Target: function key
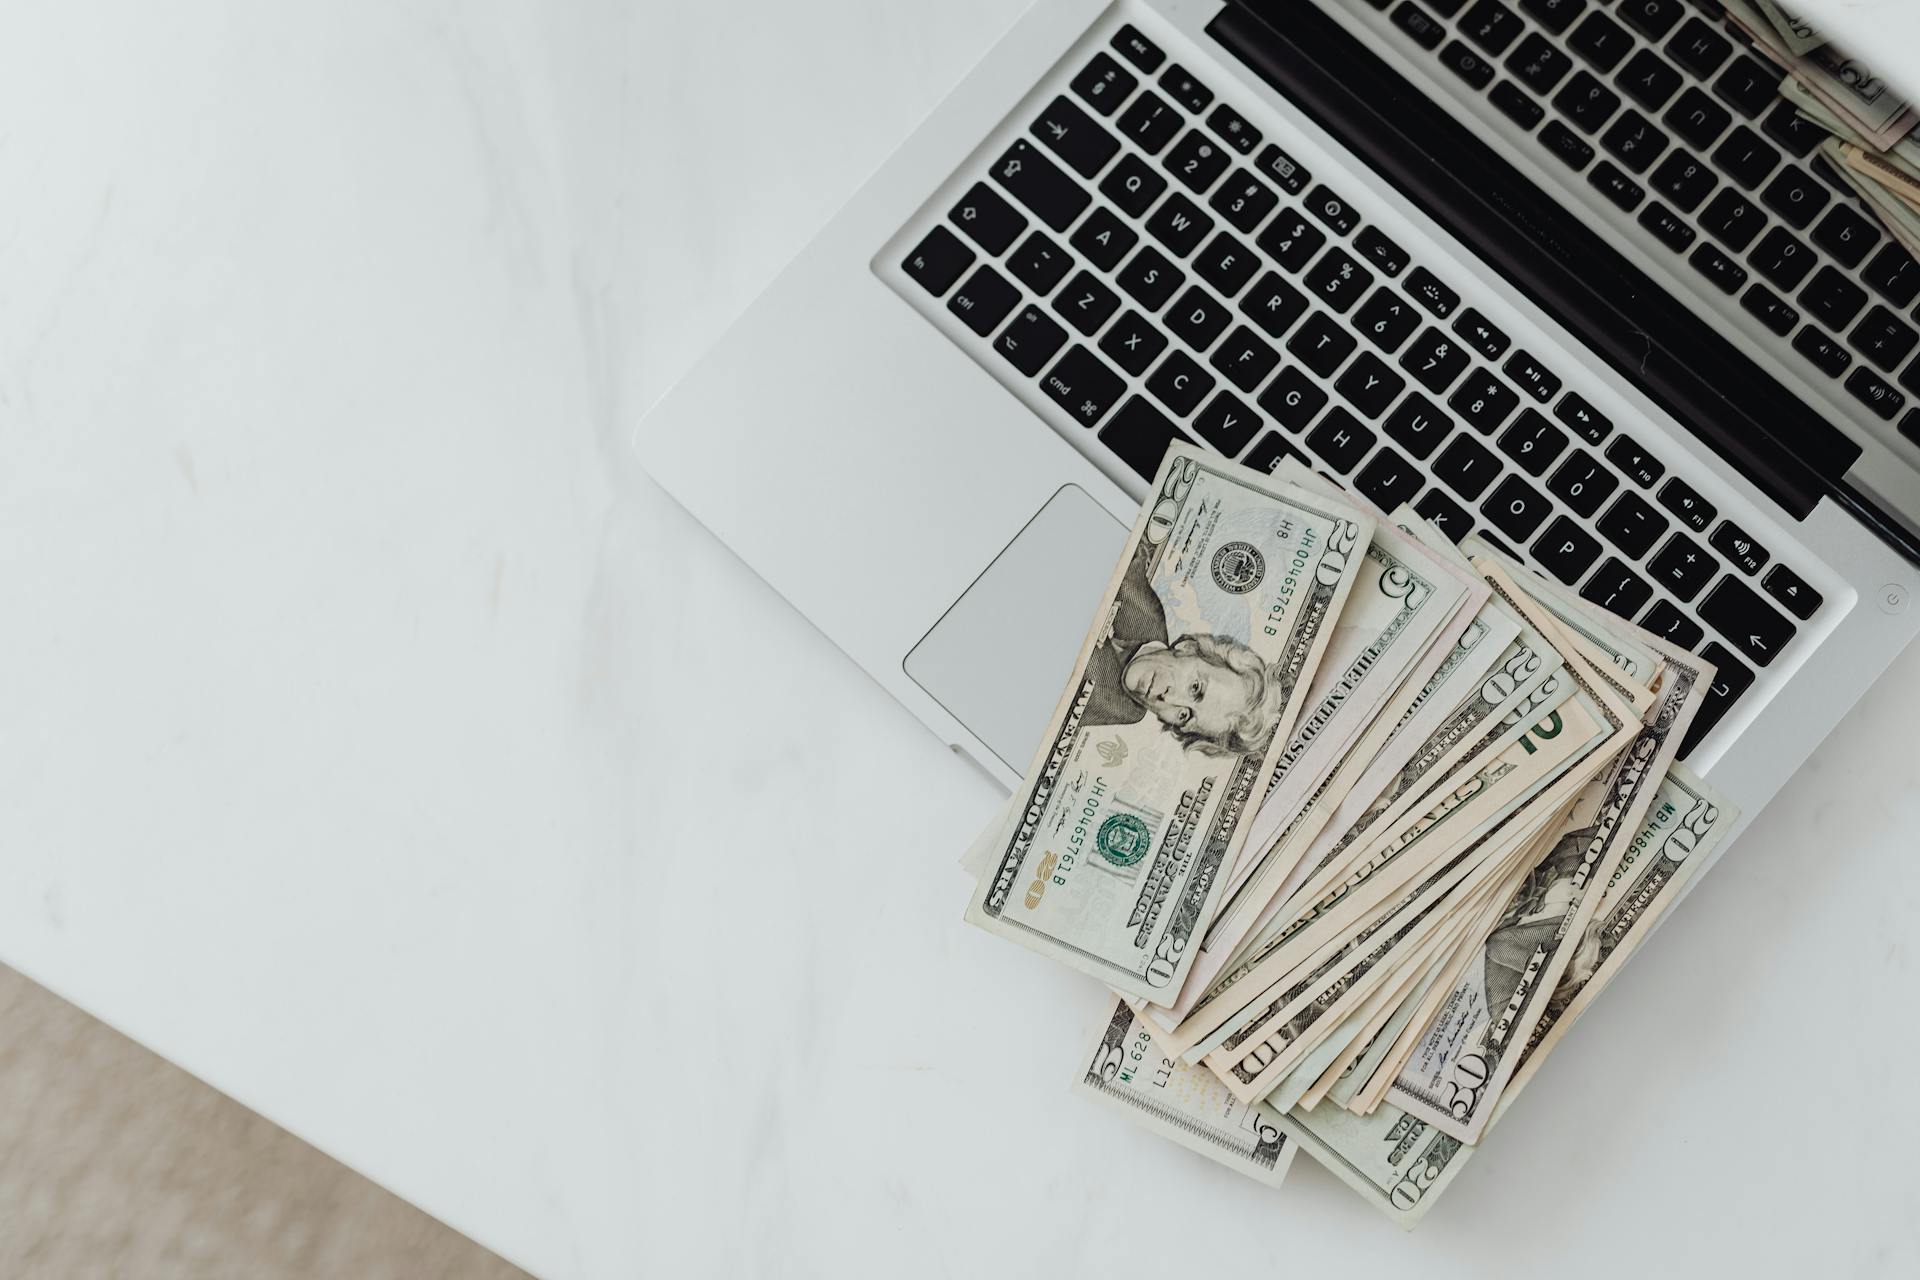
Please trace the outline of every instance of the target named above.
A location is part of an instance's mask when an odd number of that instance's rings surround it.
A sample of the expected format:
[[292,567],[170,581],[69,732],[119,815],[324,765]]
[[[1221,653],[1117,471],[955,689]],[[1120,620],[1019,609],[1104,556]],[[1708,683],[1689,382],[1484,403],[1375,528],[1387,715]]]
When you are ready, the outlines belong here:
[[1709,538],[1710,545],[1745,574],[1754,575],[1769,560],[1770,553],[1731,521],[1722,521]]
[[1105,415],[1125,389],[1124,380],[1084,347],[1075,344],[1041,380],[1042,389],[1084,425],[1091,425]]
[[1441,64],[1473,88],[1484,89],[1495,77],[1495,68],[1484,57],[1460,41],[1456,40],[1448,43],[1439,56]]
[[1688,260],[1691,266],[1724,293],[1732,295],[1747,281],[1746,269],[1711,242],[1703,242]]
[[1524,91],[1511,81],[1503,81],[1493,88],[1489,96],[1491,102],[1505,115],[1524,130],[1530,130],[1544,118],[1544,109]]
[[1207,126],[1241,155],[1249,154],[1260,141],[1261,135],[1245,118],[1227,104],[1221,103],[1208,117]]
[[1761,581],[1763,589],[1797,618],[1804,621],[1810,618],[1823,602],[1823,596],[1783,564],[1774,566]]
[[1137,87],[1138,80],[1107,53],[1099,52],[1071,83],[1071,89],[1101,115],[1111,115],[1117,108],[1120,102]]
[[1883,420],[1891,422],[1905,404],[1905,395],[1864,366],[1855,370],[1847,379],[1844,385],[1849,394],[1866,406]]
[[1027,220],[994,191],[983,183],[975,183],[949,213],[949,218],[965,234],[995,256],[1001,255],[1027,226]]
[[1156,475],[1167,450],[1174,441],[1191,442],[1188,437],[1142,397],[1134,395],[1099,433],[1099,439],[1118,457],[1144,478],[1150,480]]
[[1274,181],[1290,194],[1297,195],[1306,188],[1311,179],[1311,174],[1278,146],[1269,144],[1260,153],[1255,165],[1256,171]]
[[1793,624],[1765,604],[1759,595],[1733,576],[1724,576],[1698,604],[1698,615],[1731,643],[1735,652],[1759,666],[1768,666],[1796,632]]
[[1580,170],[1593,160],[1595,153],[1593,148],[1559,120],[1550,120],[1538,136],[1552,155],[1574,170]]
[[994,178],[1040,219],[1055,230],[1064,230],[1092,201],[1087,192],[1029,143],[1018,140],[995,164],[992,171]]
[[1469,308],[1455,319],[1452,328],[1469,346],[1478,351],[1488,360],[1498,360],[1510,346],[1509,338],[1475,309]]
[[1403,287],[1411,297],[1437,318],[1445,318],[1452,314],[1459,304],[1459,295],[1436,277],[1426,267],[1416,267],[1407,278]]
[[1675,515],[1693,532],[1703,532],[1717,514],[1716,508],[1682,479],[1675,477],[1668,480],[1657,495],[1659,504]]
[[1523,349],[1519,349],[1503,365],[1506,375],[1541,403],[1549,402],[1561,389],[1561,380]]
[[1711,641],[1701,651],[1702,657],[1716,668],[1717,675],[1705,694],[1705,698],[1681,745],[1679,754],[1684,757],[1703,739],[1753,683],[1753,673],[1719,642]]
[[1175,63],[1160,77],[1159,84],[1173,98],[1190,112],[1199,113],[1215,98],[1213,92],[1179,64]]
[[1830,377],[1837,377],[1845,371],[1852,361],[1851,353],[1837,340],[1830,337],[1810,323],[1796,334],[1793,341],[1794,349],[1808,359],[1812,364]]
[[1115,127],[1148,154],[1157,154],[1181,129],[1182,119],[1172,106],[1149,89],[1141,93],[1118,118]]
[[1612,430],[1612,422],[1592,406],[1577,393],[1567,392],[1554,407],[1554,416],[1590,443],[1599,444]]
[[1323,184],[1315,187],[1302,203],[1319,220],[1342,235],[1349,234],[1360,222],[1359,216],[1347,202]]
[[1749,55],[1743,55],[1728,68],[1714,84],[1714,92],[1749,118],[1756,118],[1776,101],[1778,86],[1785,72]]
[[1151,73],[1158,68],[1165,58],[1164,52],[1129,23],[1122,26],[1112,39],[1111,45],[1143,72]]
[[1692,243],[1696,234],[1692,227],[1685,223],[1678,215],[1656,200],[1641,210],[1637,220],[1640,226],[1647,229],[1663,244],[1672,251],[1678,253],[1684,252]]
[[1355,240],[1355,246],[1366,259],[1389,276],[1397,276],[1405,267],[1409,260],[1404,250],[1377,228],[1370,225],[1362,230]]
[[1657,600],[1640,621],[1640,625],[1653,634],[1684,650],[1690,650],[1704,638],[1704,630],[1672,604],[1663,600]]
[[1616,467],[1642,488],[1647,488],[1654,484],[1664,472],[1664,466],[1630,437],[1621,435],[1606,449],[1606,456]]
[[1057,96],[1033,123],[1031,132],[1083,177],[1093,177],[1119,150],[1120,143],[1108,131],[1063,96]]
[[902,264],[903,270],[935,296],[943,295],[975,260],[975,254],[950,231],[943,226],[935,226],[909,254]]
[[1791,332],[1799,320],[1799,311],[1761,284],[1755,284],[1741,297],[1742,306],[1775,334],[1783,337]]
[[1404,0],[1391,14],[1392,22],[1424,49],[1430,51],[1438,47],[1445,38],[1446,29],[1441,22],[1411,0]]

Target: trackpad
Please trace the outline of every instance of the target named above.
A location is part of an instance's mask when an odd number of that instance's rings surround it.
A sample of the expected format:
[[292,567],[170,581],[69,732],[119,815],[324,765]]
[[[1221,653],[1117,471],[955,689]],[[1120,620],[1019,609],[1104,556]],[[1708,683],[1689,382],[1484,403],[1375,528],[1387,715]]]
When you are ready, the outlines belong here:
[[1015,772],[1022,772],[1031,761],[1126,542],[1128,528],[1075,485],[1060,488],[904,659],[906,673]]

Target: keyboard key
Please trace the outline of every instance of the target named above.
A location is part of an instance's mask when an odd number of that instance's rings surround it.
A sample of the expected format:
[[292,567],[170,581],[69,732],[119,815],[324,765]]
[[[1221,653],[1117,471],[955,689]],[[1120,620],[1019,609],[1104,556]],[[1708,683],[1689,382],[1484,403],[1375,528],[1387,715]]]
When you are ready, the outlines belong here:
[[1624,211],[1630,212],[1639,205],[1645,196],[1644,189],[1630,177],[1609,161],[1602,161],[1588,173],[1589,183],[1602,192],[1611,202]]
[[1775,565],[1762,580],[1762,589],[1795,617],[1803,621],[1811,618],[1823,601],[1821,594],[1785,565]]
[[1422,395],[1415,393],[1404,398],[1388,417],[1384,425],[1387,434],[1416,457],[1425,460],[1454,427],[1451,420]]
[[1405,0],[1392,12],[1391,21],[1423,48],[1430,51],[1439,46],[1445,37],[1446,29],[1438,20],[1411,0]]
[[1241,155],[1249,154],[1259,142],[1262,135],[1239,113],[1223,102],[1216,107],[1207,119],[1208,128]]
[[1352,470],[1376,442],[1374,433],[1337,404],[1331,409],[1306,439],[1308,447],[1337,471],[1343,474]]
[[1071,245],[1086,255],[1087,259],[1102,270],[1111,271],[1138,240],[1138,234],[1109,209],[1097,206],[1081,223],[1070,240]]
[[1490,434],[1503,423],[1519,402],[1519,395],[1489,370],[1480,369],[1467,378],[1448,400],[1450,406],[1482,434]]
[[1671,603],[1664,600],[1656,600],[1639,622],[1641,627],[1683,650],[1690,650],[1704,638],[1706,632]]
[[1824,128],[1800,114],[1791,103],[1782,100],[1773,107],[1763,124],[1763,131],[1793,156],[1803,158],[1829,135]]
[[1196,286],[1190,287],[1166,313],[1165,322],[1171,330],[1198,351],[1205,351],[1224,331],[1231,320],[1231,313],[1227,306]]
[[1756,284],[1742,296],[1742,306],[1777,335],[1784,336],[1792,331],[1799,320],[1799,312],[1762,285]]
[[1540,524],[1551,510],[1551,503],[1546,497],[1516,476],[1506,476],[1479,508],[1496,527],[1516,542],[1524,542]]
[[1149,89],[1140,93],[1119,117],[1116,124],[1118,131],[1148,154],[1157,154],[1180,130],[1184,122],[1177,109]]
[[950,231],[943,226],[935,226],[908,255],[902,264],[902,269],[935,296],[943,295],[975,260],[975,254]]
[[[1899,428],[1901,434],[1910,441],[1920,444],[1920,407],[1908,412],[1901,420]],[[1915,370],[1909,370],[1910,375]],[[1915,367],[1920,368],[1920,364]]]
[[1298,369],[1290,366],[1283,369],[1261,394],[1258,400],[1260,407],[1273,415],[1282,426],[1296,433],[1304,429],[1328,402],[1328,393]]
[[1598,11],[1588,14],[1567,40],[1574,52],[1603,72],[1610,72],[1634,46],[1633,37],[1603,13]]
[[1530,33],[1506,60],[1505,65],[1521,84],[1541,96],[1548,95],[1572,68],[1572,60],[1537,33]]
[[1670,140],[1665,133],[1634,109],[1628,107],[1609,127],[1602,138],[1602,146],[1635,174],[1644,173],[1668,146]]
[[1420,324],[1420,318],[1413,305],[1384,284],[1375,290],[1354,314],[1352,322],[1354,329],[1381,350],[1388,353],[1396,351]]
[[1650,186],[1683,211],[1691,212],[1712,192],[1718,181],[1710,168],[1685,149],[1675,149],[1666,156],[1650,177]]
[[1157,208],[1147,222],[1147,230],[1177,255],[1183,257],[1191,253],[1213,228],[1214,220],[1179,192],[1175,192]]
[[1610,556],[1580,591],[1582,597],[1624,618],[1631,619],[1652,596],[1652,588],[1619,559]]
[[1167,154],[1163,162],[1166,168],[1189,189],[1197,193],[1207,191],[1232,163],[1227,149],[1199,130],[1189,130]]
[[1144,317],[1137,312],[1129,310],[1100,338],[1099,348],[1127,373],[1139,377],[1167,346],[1168,339]]
[[1710,641],[1701,651],[1702,656],[1716,668],[1716,675],[1691,726],[1683,739],[1678,755],[1685,757],[1717,725],[1727,712],[1752,684],[1754,675],[1730,652],[1717,642]]
[[1306,275],[1304,282],[1309,294],[1334,311],[1343,313],[1352,307],[1372,284],[1373,276],[1342,250],[1334,248],[1323,255]]
[[1436,487],[1430,487],[1415,505],[1415,511],[1430,522],[1445,536],[1457,542],[1473,530],[1473,521],[1469,513]]
[[1193,261],[1195,273],[1228,297],[1237,293],[1258,270],[1261,262],[1255,253],[1229,234],[1223,232],[1215,236]]
[[1257,172],[1276,183],[1291,195],[1299,195],[1311,180],[1310,172],[1298,164],[1294,159],[1278,146],[1270,144],[1261,151],[1255,166]]
[[1505,115],[1523,129],[1530,130],[1544,118],[1545,111],[1535,100],[1511,81],[1502,80],[1489,94],[1490,101]]
[[1423,329],[1400,357],[1399,364],[1407,370],[1429,391],[1435,394],[1443,394],[1470,364],[1470,358],[1464,346],[1457,340],[1430,326]]
[[1243,174],[1236,174],[1219,188],[1209,202],[1209,206],[1240,231],[1250,233],[1278,204],[1278,195],[1258,180]]
[[1721,171],[1748,190],[1758,187],[1780,162],[1779,152],[1745,125],[1735,128],[1713,152],[1714,161]]
[[1444,319],[1456,309],[1459,303],[1459,295],[1424,267],[1415,267],[1404,283],[1405,291],[1435,317]]
[[1175,63],[1160,77],[1159,84],[1168,95],[1191,112],[1197,113],[1205,109],[1214,97],[1213,92],[1179,64]]
[[1880,238],[1880,233],[1870,220],[1862,216],[1845,203],[1834,205],[1811,235],[1812,239],[1844,266],[1851,269],[1858,266],[1867,253]]
[[1146,382],[1147,389],[1178,416],[1190,416],[1215,385],[1215,379],[1182,351],[1173,350]]
[[1535,559],[1564,584],[1573,586],[1582,578],[1602,551],[1601,543],[1563,516],[1557,516],[1531,548]]
[[1739,263],[1710,242],[1703,242],[1689,259],[1689,263],[1710,282],[1726,294],[1733,295],[1747,280],[1747,272]]
[[1711,146],[1733,120],[1727,110],[1696,87],[1688,87],[1662,119],[1693,147],[1703,150]]
[[1128,24],[1122,26],[1110,43],[1141,71],[1152,74],[1166,57],[1160,48],[1141,34],[1134,26]]
[[1119,149],[1120,143],[1106,129],[1063,96],[1057,96],[1034,123],[1030,131],[1081,176],[1090,178],[1100,171]]
[[1799,300],[1813,318],[1835,331],[1843,331],[1867,303],[1867,292],[1832,266],[1823,266],[1800,293]]
[[1120,305],[1120,298],[1098,278],[1082,270],[1053,298],[1052,309],[1083,335],[1091,335],[1099,329]]
[[1724,188],[1715,196],[1700,216],[1701,224],[1735,252],[1744,249],[1766,222],[1765,215],[1749,201],[1731,188]]
[[1630,558],[1637,559],[1644,555],[1667,528],[1667,522],[1653,508],[1632,492],[1621,494],[1595,524],[1598,532]]
[[1378,419],[1405,387],[1405,381],[1371,352],[1363,351],[1337,380],[1336,390],[1368,419]]
[[1419,492],[1424,482],[1422,474],[1391,448],[1381,448],[1354,479],[1355,488],[1381,510],[1392,511]]
[[1506,50],[1526,27],[1515,13],[1497,0],[1478,0],[1456,23],[1461,34],[1471,40],[1489,55],[1497,56]]
[[1305,296],[1278,274],[1268,271],[1240,302],[1240,309],[1271,337],[1281,337],[1309,307]]
[[1508,378],[1541,403],[1548,403],[1559,391],[1562,384],[1559,378],[1523,349],[1515,351],[1502,367]]
[[1430,466],[1433,474],[1462,497],[1470,501],[1477,497],[1500,471],[1500,463],[1493,454],[1465,435],[1455,435]]
[[1484,89],[1493,79],[1496,73],[1493,65],[1482,55],[1456,39],[1448,43],[1438,56],[1441,64],[1474,89]]
[[1793,227],[1803,230],[1830,201],[1831,191],[1798,167],[1789,164],[1780,171],[1767,186],[1763,194],[1764,203]]
[[1716,573],[1717,565],[1713,558],[1683,534],[1676,533],[1670,537],[1647,565],[1653,579],[1677,599],[1684,601],[1692,599]]
[[1658,493],[1657,499],[1661,506],[1679,518],[1683,524],[1694,532],[1703,532],[1717,514],[1716,508],[1681,478],[1675,477],[1668,480]]
[[1150,480],[1157,474],[1167,449],[1176,441],[1191,443],[1190,438],[1143,398],[1136,395],[1130,397],[1111,422],[1099,432],[1099,438],[1114,454],[1144,478]]
[[1283,461],[1290,457],[1310,466],[1310,458],[1277,432],[1269,432],[1254,446],[1242,463],[1251,468],[1269,473],[1274,472]]
[[1406,266],[1409,260],[1405,251],[1375,226],[1368,226],[1362,230],[1355,239],[1355,247],[1363,259],[1389,276],[1397,276]]
[[1559,120],[1550,120],[1538,136],[1552,155],[1577,172],[1591,162],[1595,154],[1594,149]]
[[1548,489],[1572,510],[1583,517],[1591,517],[1618,486],[1619,482],[1616,476],[1588,453],[1576,449],[1569,458],[1561,464],[1547,483]]
[[1649,231],[1665,246],[1676,253],[1684,252],[1695,238],[1696,232],[1674,212],[1657,200],[1642,209],[1637,219],[1638,224]]
[[1021,139],[1015,142],[996,162],[992,170],[993,177],[1023,205],[1055,231],[1065,230],[1092,200],[1088,192],[1031,144]]
[[1851,335],[1852,344],[1877,367],[1890,374],[1916,345],[1916,331],[1884,307],[1877,304],[1870,309]]
[[1650,41],[1662,40],[1678,21],[1685,9],[1682,0],[1622,0],[1617,11],[1623,21]]
[[1880,250],[1862,271],[1862,280],[1871,288],[1895,308],[1905,308],[1920,292],[1920,264],[1900,246],[1890,242]]
[[1020,301],[1020,291],[990,266],[982,265],[948,300],[948,309],[962,320],[976,335],[984,337],[993,331]]
[[1866,406],[1882,419],[1891,422],[1905,404],[1905,395],[1863,365],[1854,371],[1844,384],[1849,394]]
[[1664,472],[1664,465],[1628,436],[1623,435],[1616,438],[1606,451],[1607,458],[1615,467],[1644,489],[1652,486]]
[[1280,362],[1279,353],[1244,326],[1236,326],[1210,358],[1210,363],[1241,391],[1250,392],[1262,382]]
[[1682,75],[1650,49],[1643,48],[1634,55],[1615,77],[1615,84],[1645,110],[1652,112],[1660,110],[1684,84]]
[[[1556,94],[1553,100],[1555,107],[1575,125],[1588,134],[1597,132],[1621,105],[1621,99],[1587,71],[1581,71]],[[1598,13],[1593,17],[1604,17]]]
[[1104,116],[1111,115],[1138,84],[1137,78],[1127,71],[1106,52],[1096,54],[1089,64],[1071,83],[1072,90],[1099,114]]
[[1262,425],[1262,420],[1234,395],[1223,391],[1214,397],[1195,420],[1194,428],[1199,435],[1229,457],[1236,456],[1254,436]]
[[1749,118],[1756,118],[1771,106],[1777,97],[1777,87],[1784,74],[1781,70],[1751,55],[1742,55],[1714,83],[1714,93]]
[[1282,211],[1259,236],[1256,244],[1271,256],[1288,272],[1299,273],[1326,242],[1326,235],[1310,223],[1298,210],[1288,209]]
[[1324,185],[1317,185],[1302,202],[1306,209],[1323,223],[1343,236],[1348,234],[1360,223],[1359,215],[1344,199]]
[[1607,418],[1575,392],[1568,392],[1554,406],[1554,416],[1577,433],[1583,439],[1590,443],[1599,444],[1612,430],[1611,420]]
[[1002,255],[1027,226],[1027,220],[1005,200],[983,183],[975,183],[949,213],[949,219],[965,234],[994,256]]
[[1689,18],[1666,47],[1667,53],[1694,75],[1704,80],[1710,77],[1732,52],[1732,45],[1723,35],[1699,17],[1695,16]]
[[1538,477],[1567,446],[1568,437],[1536,409],[1526,408],[1499,438],[1499,447],[1529,474]]
[[1357,346],[1357,340],[1324,313],[1316,310],[1309,315],[1288,340],[1287,347],[1310,369],[1323,378],[1329,378]]
[[1724,576],[1698,604],[1699,617],[1729,641],[1734,652],[1760,666],[1768,666],[1794,635],[1794,625],[1767,605],[1757,593],[1733,576]]
[[1851,353],[1839,342],[1812,325],[1807,325],[1794,336],[1793,347],[1818,369],[1830,377],[1839,377],[1852,362]]
[[1748,261],[1767,279],[1781,290],[1795,289],[1814,264],[1815,256],[1812,250],[1782,227],[1774,226],[1768,232],[1748,255]]
[[1557,35],[1562,33],[1587,8],[1588,0],[1521,0],[1521,8],[1548,30]]
[[1125,390],[1125,381],[1084,347],[1075,344],[1041,379],[1042,389],[1084,425],[1091,425],[1103,417]]
[[1184,282],[1184,273],[1153,246],[1149,245],[1141,248],[1115,278],[1118,285],[1148,312],[1158,311]]
[[1127,215],[1138,218],[1167,187],[1167,180],[1135,155],[1126,154],[1102,180],[1100,191]]
[[1026,377],[1035,377],[1066,340],[1066,330],[1032,304],[1022,308],[994,342],[995,349]]
[[1769,552],[1731,521],[1722,521],[1709,538],[1710,545],[1737,568],[1749,575],[1756,574],[1770,557]]
[[1510,347],[1510,340],[1506,334],[1495,326],[1476,310],[1469,308],[1457,317],[1452,326],[1453,332],[1488,360],[1498,360]]

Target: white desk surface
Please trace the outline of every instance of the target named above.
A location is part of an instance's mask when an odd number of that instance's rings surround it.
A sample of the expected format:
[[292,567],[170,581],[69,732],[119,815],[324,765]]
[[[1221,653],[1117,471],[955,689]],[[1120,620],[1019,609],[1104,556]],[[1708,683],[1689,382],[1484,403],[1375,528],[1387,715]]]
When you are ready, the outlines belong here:
[[650,483],[626,450],[628,428],[1012,18],[1022,1],[826,0],[809,5],[407,0],[310,6],[107,0],[20,9],[0,50],[0,958],[541,1276],[1167,1273],[1178,1258],[1260,1274],[1658,1273],[1911,1275],[1920,1270],[1913,1065],[1920,1059],[1920,761],[1913,749],[1920,653],[1911,653],[1833,737],[1591,1015],[1417,1234],[1405,1237],[1304,1158],[1277,1195],[1162,1143],[1067,1093],[1102,1000],[1088,983],[963,926],[957,856],[997,797]]

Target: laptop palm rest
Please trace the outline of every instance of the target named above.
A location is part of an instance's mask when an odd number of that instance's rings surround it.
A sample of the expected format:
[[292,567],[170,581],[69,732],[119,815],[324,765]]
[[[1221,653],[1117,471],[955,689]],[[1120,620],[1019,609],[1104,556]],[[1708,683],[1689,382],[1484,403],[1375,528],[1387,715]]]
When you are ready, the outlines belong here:
[[1066,485],[1055,493],[907,655],[902,666],[908,675],[1015,773],[1023,771],[1031,760],[1126,541],[1128,529],[1077,486]]

